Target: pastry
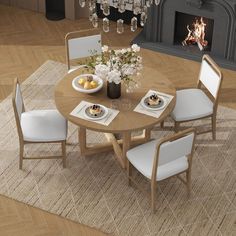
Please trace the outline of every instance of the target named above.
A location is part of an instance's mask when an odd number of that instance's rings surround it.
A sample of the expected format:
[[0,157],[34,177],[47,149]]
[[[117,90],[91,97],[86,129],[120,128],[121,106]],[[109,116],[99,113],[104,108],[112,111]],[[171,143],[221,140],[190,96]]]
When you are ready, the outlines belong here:
[[158,105],[161,101],[157,94],[153,94],[149,97],[148,101],[148,105],[153,106]]
[[92,82],[93,80],[93,76],[90,75],[86,77],[88,78],[86,79],[88,82]]
[[98,105],[92,105],[89,110],[90,114],[95,116],[99,115],[102,111],[101,107]]

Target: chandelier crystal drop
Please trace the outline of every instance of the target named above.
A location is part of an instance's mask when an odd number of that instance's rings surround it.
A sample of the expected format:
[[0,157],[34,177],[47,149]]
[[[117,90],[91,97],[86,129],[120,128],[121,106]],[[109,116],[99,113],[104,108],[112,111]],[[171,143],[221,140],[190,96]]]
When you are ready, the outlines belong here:
[[85,7],[86,3],[86,1],[84,0],[79,0],[79,3],[81,7]]
[[94,28],[97,28],[98,26],[98,17],[96,11],[94,14],[93,12],[92,19],[92,24]]
[[107,31],[108,33],[110,29],[110,25],[109,20],[106,16],[104,19],[103,17],[103,31],[107,33]]
[[124,31],[124,23],[123,25],[124,21],[123,19],[118,19],[117,22],[117,32],[118,34],[122,34]]
[[[102,12],[104,16],[102,22],[102,27],[104,32],[109,32],[110,30],[110,23],[108,17],[109,16],[111,11],[110,7],[116,8],[119,15],[120,14],[125,13],[127,9],[127,11],[132,11],[133,15],[134,15],[131,19],[130,26],[130,30],[133,32],[137,30],[138,26],[138,18],[140,19],[139,24],[142,28],[145,24],[147,20],[148,14],[147,16],[148,8],[154,5],[158,6],[160,4],[161,0],[79,0],[79,4],[82,8],[86,6],[86,2],[88,4],[89,12],[89,19],[92,23],[93,27],[97,28],[98,26],[98,18],[96,6],[97,3],[100,4],[100,9]],[[122,34],[124,31],[124,20],[120,18],[120,19],[117,20],[117,28],[116,30],[118,34]]]
[[118,0],[118,6],[117,4],[118,12],[123,13],[125,12],[126,8],[126,4],[125,0]]
[[110,6],[108,2],[104,2],[106,3],[103,3],[103,13],[105,16],[109,16],[110,14]]
[[136,15],[140,14],[141,13],[142,5],[141,0],[134,0],[133,3],[133,14]]
[[131,31],[134,32],[137,30],[137,26],[138,22],[137,17],[133,17],[131,20]]

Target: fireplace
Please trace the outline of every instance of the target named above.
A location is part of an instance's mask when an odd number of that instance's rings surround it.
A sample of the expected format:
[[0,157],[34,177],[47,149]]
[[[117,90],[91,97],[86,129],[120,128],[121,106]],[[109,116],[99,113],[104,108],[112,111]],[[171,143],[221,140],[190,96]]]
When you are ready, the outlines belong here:
[[175,26],[174,41],[174,45],[177,45],[186,47],[189,49],[194,50],[207,51],[211,51],[211,47],[213,35],[214,20],[212,19],[204,18],[200,16],[196,16],[184,13],[178,12],[176,12],[175,17]]
[[[203,54],[210,54],[221,66],[236,70],[236,0],[173,0],[161,0],[160,6],[154,6],[149,9],[147,22],[143,30],[134,41],[142,47],[182,57],[200,61]],[[203,31],[199,31],[199,26],[200,28]]]

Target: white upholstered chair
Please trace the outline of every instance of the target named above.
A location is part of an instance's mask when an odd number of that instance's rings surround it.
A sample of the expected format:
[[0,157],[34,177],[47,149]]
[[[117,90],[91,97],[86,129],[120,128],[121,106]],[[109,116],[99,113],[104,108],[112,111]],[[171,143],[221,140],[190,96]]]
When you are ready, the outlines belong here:
[[77,31],[68,33],[65,38],[66,49],[68,72],[69,73],[81,67],[83,67],[83,65],[75,66],[76,67],[71,66],[71,61],[73,60],[77,60],[91,56],[95,54],[101,54],[102,50],[102,40],[100,31],[97,29],[88,29],[90,30]]
[[[155,198],[156,192],[157,182],[167,179],[171,177],[176,176],[187,185],[188,192],[190,195],[191,187],[191,174],[192,160],[195,138],[195,130],[191,128],[175,134],[164,138],[160,140],[154,140],[138,146],[134,148],[129,150],[127,153],[128,164],[127,168],[128,172],[129,183],[130,185],[132,180],[135,184],[135,182],[132,177],[132,166],[136,168],[141,174],[151,181],[151,206],[154,213],[155,209]],[[186,174],[186,181],[178,175],[185,172]]]
[[[63,116],[56,110],[41,110],[25,111],[25,109],[18,79],[15,79],[14,83],[13,98],[12,98],[14,113],[15,116],[20,146],[20,157],[19,168],[22,169],[23,161],[25,159],[54,159],[61,158],[63,162],[63,167],[66,167],[66,148],[67,126],[67,122]],[[37,157],[24,157],[24,145],[33,143],[61,143],[62,151],[62,156]]]
[[[175,131],[178,132],[180,123],[195,120],[206,118],[211,118],[212,126],[210,130],[204,131],[198,133],[212,132],[212,136],[215,141],[216,137],[216,119],[218,104],[219,94],[222,82],[223,76],[219,68],[212,59],[208,55],[204,55],[202,61],[197,88],[179,90],[176,94],[176,104],[174,109],[171,115],[175,122]],[[205,93],[202,88],[204,88],[209,92]]]

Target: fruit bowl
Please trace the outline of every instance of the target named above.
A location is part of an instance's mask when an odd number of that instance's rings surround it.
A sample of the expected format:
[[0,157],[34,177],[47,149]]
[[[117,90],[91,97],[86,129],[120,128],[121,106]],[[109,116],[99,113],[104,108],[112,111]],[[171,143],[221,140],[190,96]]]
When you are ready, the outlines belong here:
[[82,74],[73,79],[72,83],[72,87],[76,90],[83,93],[94,93],[100,90],[103,86],[103,80],[97,76],[93,74]]

